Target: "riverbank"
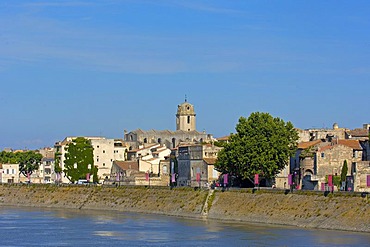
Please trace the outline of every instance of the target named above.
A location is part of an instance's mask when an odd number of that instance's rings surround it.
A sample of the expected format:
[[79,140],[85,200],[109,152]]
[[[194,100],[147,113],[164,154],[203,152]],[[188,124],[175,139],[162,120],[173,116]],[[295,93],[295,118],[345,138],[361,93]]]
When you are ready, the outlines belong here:
[[284,193],[284,191],[254,191],[250,190],[220,191],[195,190],[190,188],[178,188],[170,190],[169,188],[123,187],[100,187],[78,186],[28,185],[0,185],[0,206],[19,206],[82,209],[113,210],[131,212],[161,214],[165,215],[234,221],[287,225],[303,227],[365,232],[370,232],[370,199],[350,194],[342,195],[331,194],[327,195],[307,192]]

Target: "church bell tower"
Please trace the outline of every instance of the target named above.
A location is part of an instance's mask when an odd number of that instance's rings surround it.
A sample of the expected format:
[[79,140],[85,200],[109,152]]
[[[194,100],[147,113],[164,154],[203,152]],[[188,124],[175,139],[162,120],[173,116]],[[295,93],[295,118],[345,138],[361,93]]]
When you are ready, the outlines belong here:
[[185,98],[185,102],[179,105],[178,106],[176,117],[176,130],[189,131],[195,131],[196,129],[196,115],[194,111],[194,107],[193,105],[188,103],[186,97]]

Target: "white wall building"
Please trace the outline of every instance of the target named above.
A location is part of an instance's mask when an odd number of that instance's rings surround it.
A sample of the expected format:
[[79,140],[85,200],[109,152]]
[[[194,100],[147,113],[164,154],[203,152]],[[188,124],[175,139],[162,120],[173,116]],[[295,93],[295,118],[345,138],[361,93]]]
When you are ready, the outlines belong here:
[[4,183],[19,183],[19,164],[2,164],[1,167],[0,172],[1,170],[1,182]]
[[[93,156],[94,164],[92,164],[98,168],[98,178],[99,182],[102,182],[106,176],[110,177],[111,168],[114,161],[116,157],[124,159],[125,149],[123,145],[117,145],[118,142],[113,139],[108,139],[104,137],[83,137],[91,141],[93,149]],[[61,167],[64,171],[64,166],[66,150],[67,145],[74,139],[78,137],[66,137],[63,141],[56,144],[57,153],[59,154]],[[70,183],[69,179],[68,179],[63,172],[61,177],[63,183]]]

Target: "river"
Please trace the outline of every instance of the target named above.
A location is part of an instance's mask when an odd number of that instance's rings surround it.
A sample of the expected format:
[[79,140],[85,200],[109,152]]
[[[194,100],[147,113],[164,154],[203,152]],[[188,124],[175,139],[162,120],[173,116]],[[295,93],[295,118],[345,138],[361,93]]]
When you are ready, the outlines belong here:
[[0,212],[0,246],[96,246],[370,246],[370,234],[366,233],[335,231],[316,229],[306,229],[282,226],[271,226],[256,224],[234,223],[210,220],[202,220],[181,218],[156,215],[139,214],[111,211],[72,210],[10,207],[1,207]]

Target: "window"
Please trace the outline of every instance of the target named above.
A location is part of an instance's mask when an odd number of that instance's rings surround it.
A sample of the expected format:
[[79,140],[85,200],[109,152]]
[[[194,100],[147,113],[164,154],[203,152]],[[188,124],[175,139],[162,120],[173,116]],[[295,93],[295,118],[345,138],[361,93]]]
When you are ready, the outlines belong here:
[[172,148],[175,148],[176,146],[176,139],[174,138],[172,138]]
[[190,124],[190,116],[188,116],[187,119],[187,123]]
[[99,145],[96,147],[99,148]]
[[321,153],[321,158],[324,158],[325,157],[325,153]]
[[105,150],[103,150],[103,153],[105,153]]
[[213,168],[212,173],[213,178],[217,178],[218,176],[218,171],[214,169]]
[[105,166],[105,163],[103,163],[103,166]]

